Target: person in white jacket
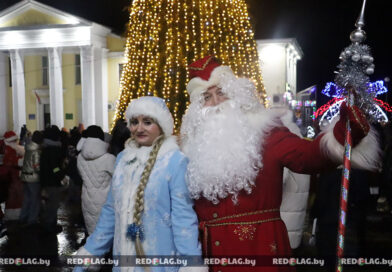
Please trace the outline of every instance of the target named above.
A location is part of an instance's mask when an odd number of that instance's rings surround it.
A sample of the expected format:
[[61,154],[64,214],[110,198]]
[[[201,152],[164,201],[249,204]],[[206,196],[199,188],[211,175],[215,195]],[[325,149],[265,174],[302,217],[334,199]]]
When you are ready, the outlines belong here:
[[77,166],[83,180],[82,195],[82,210],[85,223],[88,234],[91,234],[94,230],[100,214],[102,206],[106,200],[107,194],[109,190],[116,157],[108,152],[108,144],[104,140],[104,133],[99,126],[92,125],[87,128],[86,133],[87,138],[85,140],[77,159]]

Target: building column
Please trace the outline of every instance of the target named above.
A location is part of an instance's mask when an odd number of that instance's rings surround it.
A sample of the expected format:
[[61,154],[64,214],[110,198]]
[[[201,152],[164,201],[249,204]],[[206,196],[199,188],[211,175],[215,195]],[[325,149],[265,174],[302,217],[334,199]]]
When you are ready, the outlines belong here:
[[7,78],[8,72],[7,74],[8,62],[8,56],[0,52],[0,136],[1,138],[8,129],[7,123],[8,121],[8,89],[7,82],[8,82]]
[[26,113],[25,86],[24,67],[23,56],[19,50],[10,50],[11,65],[12,85],[12,92],[13,114],[13,129],[18,135],[22,127],[26,122]]
[[286,86],[284,90],[285,93],[287,90],[287,84],[290,88],[291,84],[291,69],[290,65],[291,57],[290,48],[287,44],[285,47],[285,51],[286,69]]
[[100,48],[94,48],[94,76],[95,80],[94,84],[95,88],[95,109],[96,125],[100,126],[104,130],[102,131],[108,132],[109,127],[108,126],[108,87],[107,74],[108,76],[107,69],[107,55],[108,49]]
[[81,74],[82,96],[82,122],[86,128],[91,125],[95,125],[95,106],[94,83],[94,62],[93,46],[87,46],[85,47],[81,47],[81,53],[80,51],[81,61]]
[[54,47],[56,48],[49,48],[48,51],[49,73],[49,87],[50,109],[50,117],[51,125],[57,125],[60,129],[64,127],[64,117],[63,94],[62,66],[62,48]]
[[295,91],[296,94],[298,92],[297,85],[297,58],[294,57],[293,60],[293,84]]

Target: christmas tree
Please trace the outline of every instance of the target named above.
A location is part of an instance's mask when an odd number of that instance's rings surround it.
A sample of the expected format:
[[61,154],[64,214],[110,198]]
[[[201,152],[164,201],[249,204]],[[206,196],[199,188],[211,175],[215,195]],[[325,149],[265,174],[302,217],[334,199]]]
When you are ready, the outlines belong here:
[[213,55],[222,60],[222,65],[229,65],[237,75],[250,78],[254,81],[260,97],[264,102],[266,96],[262,81],[254,36],[249,17],[245,0],[134,0],[130,8],[130,18],[127,31],[127,37],[125,55],[127,62],[124,66],[121,79],[121,92],[113,124],[116,120],[124,117],[124,113],[130,101],[141,96],[152,95],[164,98],[173,115],[176,131],[180,125],[182,116],[189,103],[186,87],[188,80],[187,66],[194,61],[208,55]]

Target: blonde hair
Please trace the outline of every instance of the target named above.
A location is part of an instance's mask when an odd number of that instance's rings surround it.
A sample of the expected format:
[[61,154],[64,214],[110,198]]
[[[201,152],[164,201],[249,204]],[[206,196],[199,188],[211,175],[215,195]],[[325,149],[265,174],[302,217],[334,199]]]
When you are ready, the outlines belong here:
[[[144,209],[144,192],[152,170],[155,164],[159,150],[162,145],[165,138],[164,135],[161,135],[155,139],[155,143],[150,153],[144,169],[142,173],[140,182],[137,189],[136,194],[135,204],[134,208],[133,221],[136,225],[141,226],[142,222],[142,217]],[[141,243],[141,239],[140,234],[138,234],[135,241],[136,253],[139,256],[145,256]]]

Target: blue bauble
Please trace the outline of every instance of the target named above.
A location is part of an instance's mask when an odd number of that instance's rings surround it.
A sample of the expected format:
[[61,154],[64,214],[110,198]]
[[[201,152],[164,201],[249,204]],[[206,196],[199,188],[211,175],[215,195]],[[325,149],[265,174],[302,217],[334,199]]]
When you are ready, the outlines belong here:
[[136,223],[131,223],[133,224],[128,225],[127,231],[125,235],[133,241],[135,241],[137,236],[139,236],[139,238],[142,242],[144,238],[144,233],[143,229],[141,225],[137,225]]

